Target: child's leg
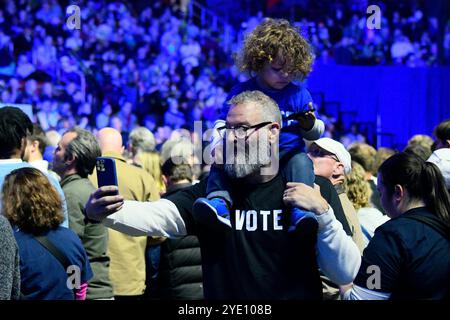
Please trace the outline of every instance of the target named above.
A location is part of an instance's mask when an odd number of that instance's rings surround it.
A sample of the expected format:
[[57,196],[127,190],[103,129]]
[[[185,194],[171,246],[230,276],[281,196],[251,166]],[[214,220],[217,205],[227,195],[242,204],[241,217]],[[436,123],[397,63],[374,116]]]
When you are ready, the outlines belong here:
[[230,206],[232,202],[230,194],[227,190],[229,190],[228,183],[228,178],[225,173],[223,169],[219,168],[215,165],[212,165],[208,178],[207,187],[207,198],[210,199],[216,198],[220,198],[226,200]]
[[200,198],[195,201],[193,207],[193,216],[197,223],[206,225],[210,228],[218,227],[223,229],[223,226],[231,227],[230,217],[231,197],[228,191],[228,178],[223,170],[214,165],[213,165],[210,172],[207,183],[207,198]]
[[[284,177],[287,182],[298,182],[306,184],[312,187],[314,186],[315,176],[314,174],[313,163],[305,153],[296,153],[287,161],[282,168],[282,173]],[[305,211],[299,208],[292,208],[291,213],[291,224],[288,231],[295,231],[299,222],[305,218],[311,218],[316,219],[315,214],[311,212]]]
[[282,169],[283,175],[287,182],[300,182],[308,185],[312,187],[314,186],[315,176],[314,171],[313,164],[310,158],[305,154],[307,153],[297,153],[290,158],[287,162]]

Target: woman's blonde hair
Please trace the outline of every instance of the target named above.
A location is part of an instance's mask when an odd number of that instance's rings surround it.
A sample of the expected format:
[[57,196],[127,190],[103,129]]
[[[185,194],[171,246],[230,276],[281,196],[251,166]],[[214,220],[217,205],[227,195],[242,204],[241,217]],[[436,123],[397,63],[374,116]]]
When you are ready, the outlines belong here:
[[154,179],[157,185],[159,191],[165,191],[165,185],[162,177],[161,164],[161,158],[158,152],[140,152],[137,156],[139,162],[142,168],[150,174]]
[[370,193],[370,189],[369,184],[365,179],[365,171],[359,163],[352,161],[352,170],[346,177],[346,188],[347,196],[354,206],[356,210],[369,206]]
[[39,235],[53,229],[55,229],[64,221],[64,217],[62,213],[62,202],[60,196],[56,190],[45,175],[35,168],[21,168],[13,171],[6,176],[3,186],[2,208],[4,214],[11,224],[18,227],[25,232],[35,235]]
[[311,71],[314,58],[311,47],[307,40],[301,35],[299,30],[293,26],[285,19],[277,19],[267,18],[246,36],[242,50],[236,54],[236,64],[242,71],[253,72],[260,72],[266,63],[270,63],[277,58],[281,60],[284,65],[282,70],[297,77],[306,77]]

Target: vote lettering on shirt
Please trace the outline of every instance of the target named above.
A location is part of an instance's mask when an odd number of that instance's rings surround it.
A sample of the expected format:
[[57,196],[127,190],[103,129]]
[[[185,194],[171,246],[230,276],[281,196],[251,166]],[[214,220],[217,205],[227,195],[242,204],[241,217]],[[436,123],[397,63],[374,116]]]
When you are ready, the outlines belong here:
[[322,291],[317,263],[315,245],[317,237],[317,223],[307,223],[301,234],[287,231],[290,225],[290,208],[285,206],[283,199],[284,181],[280,174],[267,182],[258,184],[247,184],[240,181],[232,181],[229,189],[233,203],[233,208],[230,212],[231,228],[216,228],[208,224],[202,224],[194,220],[192,209],[195,200],[206,195],[206,181],[204,180],[190,188],[167,198],[176,204],[185,222],[188,234],[198,235],[201,250],[205,299],[261,299],[265,300],[282,299],[286,300],[299,299],[321,299]]
[[283,210],[278,209],[276,210],[235,210],[235,223],[234,228],[237,230],[241,230],[254,231],[258,230],[258,220],[262,220],[262,224],[259,224],[259,228],[263,231],[274,230],[284,230],[281,222],[282,214]]

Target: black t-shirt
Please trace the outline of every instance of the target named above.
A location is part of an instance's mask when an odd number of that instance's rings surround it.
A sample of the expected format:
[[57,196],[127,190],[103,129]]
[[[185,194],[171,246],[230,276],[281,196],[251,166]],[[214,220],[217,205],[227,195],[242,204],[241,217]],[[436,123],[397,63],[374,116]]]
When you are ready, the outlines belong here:
[[283,204],[282,196],[285,185],[282,177],[278,176],[266,183],[251,186],[239,181],[232,182],[231,193],[235,209],[231,215],[232,228],[219,232],[215,229],[209,229],[195,223],[192,216],[192,205],[196,198],[206,195],[206,180],[166,198],[175,203],[184,220],[189,234],[194,234],[198,236],[201,248],[205,298],[210,299],[322,299],[321,286],[316,256],[317,221],[310,219],[303,220],[299,233],[288,233],[290,209]]
[[[360,269],[354,283],[359,286],[377,291],[391,293],[390,299],[442,299],[449,296],[450,280],[450,245],[447,239],[427,224],[407,217],[415,215],[437,220],[436,216],[423,208],[418,208],[409,211],[387,222],[376,229],[374,236],[364,251]],[[374,268],[369,266],[379,266],[380,284],[379,288],[376,287],[376,272]]]

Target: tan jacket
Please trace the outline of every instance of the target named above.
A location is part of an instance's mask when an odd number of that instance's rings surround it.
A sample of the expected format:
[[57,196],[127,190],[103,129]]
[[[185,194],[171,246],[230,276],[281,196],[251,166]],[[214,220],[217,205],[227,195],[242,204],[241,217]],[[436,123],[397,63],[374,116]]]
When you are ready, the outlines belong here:
[[[145,253],[147,242],[147,237],[135,237],[129,236],[108,228],[109,238],[108,253],[111,259],[110,268],[110,278],[113,283],[114,289],[114,295],[132,296],[137,295],[142,295],[145,290],[146,271],[145,268]],[[116,169],[119,188],[119,193],[123,196],[125,200],[148,201],[154,201],[159,199],[159,191],[152,176],[142,169],[126,163],[125,158],[119,154],[108,152],[101,156],[114,158],[116,162]],[[89,177],[93,184],[97,187],[97,180],[96,171]]]
[[348,223],[351,229],[352,233],[352,238],[355,243],[360,251],[361,256],[365,246],[364,243],[364,239],[361,228],[356,211],[353,205],[346,194],[343,190],[341,192],[340,188],[336,188],[336,192],[337,191]]
[[[362,254],[364,247],[364,239],[359,221],[357,215],[356,211],[345,192],[342,185],[336,185],[335,188],[337,192],[347,221],[351,230],[352,234],[352,238],[359,250],[362,256]],[[327,278],[321,274],[322,283],[323,295],[324,300],[340,300],[339,291],[336,285]]]

